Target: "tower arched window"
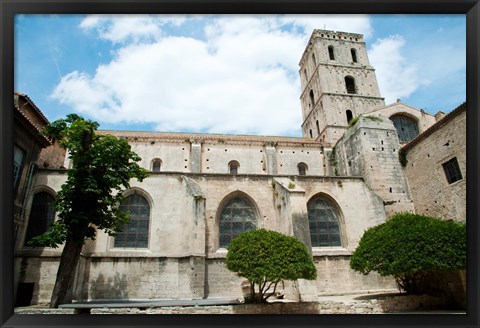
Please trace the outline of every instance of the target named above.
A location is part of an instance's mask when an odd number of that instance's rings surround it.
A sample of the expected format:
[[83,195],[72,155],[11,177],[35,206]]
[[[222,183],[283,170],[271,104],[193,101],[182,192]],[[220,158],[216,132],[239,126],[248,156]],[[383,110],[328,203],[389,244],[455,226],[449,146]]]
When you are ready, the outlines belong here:
[[152,163],[152,171],[155,172],[160,172],[161,168],[161,160],[159,159],[154,159]]
[[298,174],[301,176],[305,176],[308,168],[307,169],[307,165],[304,163],[299,163],[297,166],[298,170]]
[[345,82],[347,93],[351,94],[355,94],[356,93],[355,86],[355,82],[354,78],[350,76],[346,76],[345,78]]
[[49,225],[54,222],[55,214],[54,201],[54,197],[50,193],[46,192],[39,192],[34,195],[29,217],[28,225],[25,237],[25,244],[33,238],[44,233],[48,230]]
[[317,196],[307,204],[307,208],[310,232],[312,247],[318,247],[341,246],[340,225],[338,213],[330,200],[322,196]]
[[313,134],[311,129],[309,130],[310,138],[313,138]]
[[335,60],[334,48],[333,46],[329,46],[328,49],[329,55],[329,59],[331,60]]
[[352,60],[355,64],[357,61],[357,55],[356,50],[352,48],[351,51]]
[[317,119],[316,122],[317,133],[319,136],[320,132],[319,126],[319,122]]
[[219,247],[226,248],[234,238],[244,232],[256,229],[256,212],[251,202],[244,197],[239,196],[230,200],[222,209],[219,220]]
[[146,198],[136,192],[126,197],[122,202],[119,208],[130,214],[130,220],[122,229],[122,231],[117,233],[114,243],[114,247],[135,248],[148,248],[148,241],[150,217],[150,205]]
[[316,54],[312,53],[312,58],[314,66],[316,66],[316,60],[315,55]]
[[228,165],[229,169],[229,173],[234,175],[237,174],[238,174],[239,164],[237,161],[231,161]]
[[315,99],[313,90],[311,89],[309,93],[311,108],[312,106],[312,109],[315,104]]
[[347,110],[346,113],[347,123],[349,124],[352,119],[353,119],[353,115],[351,110]]
[[397,131],[398,137],[400,142],[405,142],[409,141],[413,139],[419,135],[418,125],[416,120],[401,114],[397,114],[390,117],[390,119],[393,123]]

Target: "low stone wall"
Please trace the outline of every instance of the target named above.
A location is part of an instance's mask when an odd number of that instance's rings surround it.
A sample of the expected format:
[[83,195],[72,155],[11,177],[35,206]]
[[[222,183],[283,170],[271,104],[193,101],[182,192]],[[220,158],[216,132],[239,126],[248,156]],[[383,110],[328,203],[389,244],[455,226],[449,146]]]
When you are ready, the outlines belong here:
[[[404,312],[424,311],[435,310],[452,310],[447,307],[448,299],[444,297],[439,297],[427,295],[407,295],[403,294],[391,295],[385,295],[377,296],[360,296],[352,301],[346,302],[332,301],[310,302],[278,302],[266,304],[247,304],[215,306],[179,306],[147,308],[95,308],[91,310],[91,314],[374,314]],[[53,314],[57,313],[66,314],[73,314],[74,310],[50,309],[31,306],[33,307],[15,308],[15,314]],[[370,297],[376,298],[367,299]]]

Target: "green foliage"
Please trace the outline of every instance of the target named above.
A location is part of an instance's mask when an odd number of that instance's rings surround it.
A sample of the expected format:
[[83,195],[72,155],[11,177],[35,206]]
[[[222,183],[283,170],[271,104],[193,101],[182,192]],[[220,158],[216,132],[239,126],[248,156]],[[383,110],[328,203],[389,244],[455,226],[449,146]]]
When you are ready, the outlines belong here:
[[288,187],[288,189],[294,189],[296,185],[292,182],[289,182]]
[[384,276],[393,276],[402,288],[411,293],[422,293],[422,280],[429,272],[464,269],[466,265],[466,226],[452,221],[444,221],[434,218],[411,213],[398,213],[382,224],[368,229],[362,237],[357,248],[351,258],[350,267],[354,270],[364,274],[375,271]]
[[398,153],[399,159],[400,162],[403,167],[407,167],[406,166],[408,163],[406,152],[402,149],[400,149]]
[[139,166],[140,157],[132,151],[127,141],[110,135],[95,135],[98,123],[86,120],[75,114],[70,114],[64,119],[60,119],[48,125],[43,132],[47,136],[57,138],[60,144],[67,148],[69,152],[69,157],[73,162],[73,168],[69,170],[67,180],[58,193],[54,203],[59,219],[52,224],[49,230],[44,234],[33,238],[29,244],[33,246],[44,246],[55,247],[65,242],[67,237],[71,237],[77,242],[82,243],[87,239],[94,239],[96,229],[103,230],[111,235],[120,230],[130,217],[118,207],[123,198],[122,192],[130,187],[129,180],[134,177],[140,181],[147,177],[147,171]]
[[[250,300],[253,302],[265,302],[267,298],[274,294],[278,283],[283,280],[290,280],[305,279],[312,280],[316,278],[317,274],[312,258],[305,245],[294,237],[287,236],[277,232],[264,229],[259,229],[245,232],[234,238],[228,248],[228,252],[226,258],[226,267],[230,270],[237,273],[241,277],[247,278],[251,285],[251,293]],[[257,285],[259,292],[255,294],[255,285]],[[271,287],[273,287],[273,291],[269,292]]]
[[352,118],[348,123],[350,128],[351,127],[353,126],[359,121],[359,117],[356,117]]

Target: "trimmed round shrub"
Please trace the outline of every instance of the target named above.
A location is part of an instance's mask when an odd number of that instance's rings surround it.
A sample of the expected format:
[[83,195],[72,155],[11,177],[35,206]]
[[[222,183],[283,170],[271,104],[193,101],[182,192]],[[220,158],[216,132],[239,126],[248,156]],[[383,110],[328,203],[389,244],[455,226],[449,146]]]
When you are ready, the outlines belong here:
[[[238,276],[246,278],[250,283],[250,297],[247,301],[258,303],[262,302],[266,302],[267,298],[274,294],[278,283],[283,280],[294,280],[301,279],[314,280],[317,275],[313,260],[305,245],[294,237],[287,236],[277,232],[264,229],[258,229],[245,232],[234,238],[228,248],[228,252],[226,258],[226,267],[231,271],[236,272]],[[258,289],[258,293],[255,292],[255,285]]]
[[450,221],[443,221],[439,219],[411,213],[397,213],[384,223],[366,230],[350,260],[350,268],[363,274],[367,274],[372,271],[378,272],[382,276],[393,276],[401,288],[408,293],[417,294],[425,292],[422,281],[432,272],[457,270],[466,268],[467,249],[466,242],[466,225]]

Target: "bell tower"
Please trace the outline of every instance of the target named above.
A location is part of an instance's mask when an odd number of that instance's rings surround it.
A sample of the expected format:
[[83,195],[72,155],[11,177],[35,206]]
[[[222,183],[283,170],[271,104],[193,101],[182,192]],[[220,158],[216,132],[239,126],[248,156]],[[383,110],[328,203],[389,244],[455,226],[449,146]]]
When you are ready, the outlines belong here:
[[327,146],[332,146],[341,138],[351,119],[360,115],[385,106],[384,99],[380,94],[374,68],[370,66],[365,44],[363,40],[363,35],[357,34],[315,29],[312,34],[300,61],[301,97],[303,120],[302,129],[304,137],[311,138],[323,142]]

